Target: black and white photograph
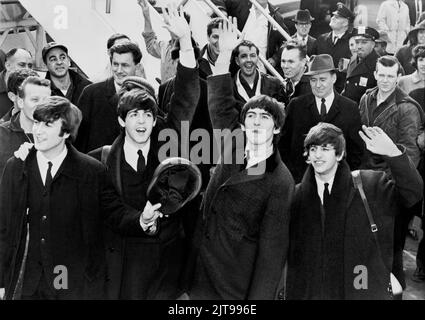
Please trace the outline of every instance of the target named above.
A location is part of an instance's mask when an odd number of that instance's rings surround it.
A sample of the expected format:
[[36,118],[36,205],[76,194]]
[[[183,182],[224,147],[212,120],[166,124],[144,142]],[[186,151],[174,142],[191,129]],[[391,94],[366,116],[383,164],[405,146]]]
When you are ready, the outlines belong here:
[[166,316],[197,317],[260,316],[275,307],[280,311],[293,300],[425,300],[424,184],[425,166],[425,0],[0,0],[0,310],[10,300],[62,300],[142,301],[141,308]]

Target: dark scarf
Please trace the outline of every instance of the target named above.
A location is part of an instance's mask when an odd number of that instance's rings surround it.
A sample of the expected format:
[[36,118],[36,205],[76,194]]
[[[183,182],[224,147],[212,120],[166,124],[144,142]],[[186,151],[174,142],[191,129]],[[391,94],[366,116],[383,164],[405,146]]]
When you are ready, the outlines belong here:
[[297,193],[297,200],[291,217],[290,236],[291,245],[288,262],[288,287],[287,291],[288,299],[344,299],[344,245],[346,209],[351,180],[350,168],[343,160],[338,167],[334,180],[326,213],[324,232],[322,236],[321,215],[321,203],[317,191],[317,187],[312,166],[308,167]]

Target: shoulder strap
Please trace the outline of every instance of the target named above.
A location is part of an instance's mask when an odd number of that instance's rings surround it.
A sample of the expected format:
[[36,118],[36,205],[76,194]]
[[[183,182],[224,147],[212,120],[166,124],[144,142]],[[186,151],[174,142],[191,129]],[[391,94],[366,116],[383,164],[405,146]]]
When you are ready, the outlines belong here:
[[[358,189],[364,205],[369,221],[372,233],[374,236],[375,242],[377,247],[378,253],[381,259],[385,266],[385,261],[383,257],[378,238],[377,234],[378,228],[374,221],[363,187],[361,175],[360,170],[352,171],[352,177],[355,188]],[[400,294],[403,290],[399,282],[395,277],[389,269],[390,275],[390,284],[388,288],[391,295]]]
[[358,189],[364,205],[369,221],[372,233],[374,233],[375,234],[378,230],[376,223],[374,221],[372,213],[370,208],[363,188],[361,176],[359,170],[357,170],[352,172],[352,176],[355,188]]
[[105,166],[111,149],[111,145],[106,145],[102,147],[101,154],[101,161]]

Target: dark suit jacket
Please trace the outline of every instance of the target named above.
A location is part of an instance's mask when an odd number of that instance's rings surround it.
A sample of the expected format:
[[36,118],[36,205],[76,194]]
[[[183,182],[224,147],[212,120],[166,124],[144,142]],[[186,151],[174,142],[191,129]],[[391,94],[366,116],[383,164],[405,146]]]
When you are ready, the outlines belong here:
[[[314,95],[312,93],[293,99],[286,109],[287,116],[279,146],[282,158],[285,163],[291,172],[296,182],[300,181],[307,166],[306,159],[303,155],[304,149],[303,144],[305,136],[312,127],[322,121],[317,108]],[[347,160],[352,170],[355,170],[360,166],[365,147],[358,133],[361,128],[361,123],[359,110],[357,104],[351,100],[338,94],[335,91],[335,99],[324,121],[333,124],[338,127],[343,131],[346,140]]]
[[[362,96],[366,91],[367,89],[374,88],[377,84],[374,73],[376,67],[376,63],[379,57],[379,56],[374,49],[370,54],[357,65],[355,59],[351,60],[348,66],[347,75],[344,89],[341,94],[346,97],[358,103],[359,103]],[[367,79],[366,83],[364,79]]]
[[104,81],[90,85],[84,88],[77,104],[83,115],[82,123],[81,123],[75,145],[78,150],[85,153],[104,145],[110,145],[120,133],[120,127],[117,118],[117,108],[118,98],[116,94],[113,77]]
[[[137,228],[140,213],[135,210],[126,210],[106,178],[106,169],[101,163],[90,157],[79,152],[68,144],[68,153],[58,172],[53,179],[52,188],[57,184],[58,188],[66,188],[68,192],[65,198],[50,198],[51,208],[60,208],[50,220],[50,227],[47,231],[51,242],[51,260],[54,264],[50,275],[54,276],[53,269],[54,265],[64,265],[70,270],[68,279],[70,288],[84,288],[83,291],[61,290],[57,295],[66,299],[83,299],[104,298],[105,271],[106,267],[101,227],[103,217],[108,221],[118,221],[119,226],[123,228]],[[24,162],[16,158],[12,158],[7,162],[0,187],[0,287],[6,287],[6,297],[10,299],[16,284],[17,277],[22,263],[26,237],[27,192],[29,175],[29,162],[35,160],[36,152],[33,148]],[[133,223],[121,223],[122,217],[125,217]],[[75,222],[71,230],[68,221]]]
[[[403,207],[410,207],[422,198],[423,183],[413,164],[404,151],[402,155],[390,158],[386,156],[386,161],[391,168],[393,179],[381,171],[360,170],[364,189],[375,222],[378,228],[378,237],[384,262],[381,259],[360,194],[354,187],[350,170],[345,161],[340,162],[334,180],[328,204],[326,208],[325,229],[322,229],[320,208],[321,204],[317,191],[317,186],[312,166],[308,167],[301,183],[297,185],[291,214],[290,233],[290,248],[288,258],[287,289],[287,299],[335,299],[358,300],[389,300],[390,296],[387,290],[390,279],[393,255],[394,221],[395,216],[403,213]],[[358,266],[366,266],[368,275],[367,290],[355,288],[354,284],[359,273]]]
[[239,142],[244,141],[243,134],[239,125],[239,111],[235,107],[236,103],[231,90],[231,74],[226,74],[208,78],[209,105],[210,113],[214,129],[230,129],[233,133],[225,137],[223,159],[233,159],[232,163],[227,164],[222,161],[216,168],[205,195],[201,225],[198,229],[197,243],[200,248],[194,285],[189,296],[194,299],[274,299],[286,257],[289,216],[288,212],[293,192],[293,180],[277,151],[257,166],[246,170],[243,163],[234,161],[244,152],[244,144],[234,146],[231,142],[231,136],[236,135]]
[[[126,291],[132,291],[131,299],[177,299],[179,286],[178,282],[184,261],[185,253],[181,252],[183,233],[181,214],[176,214],[168,218],[159,220],[159,230],[156,236],[148,236],[140,229],[136,232],[121,232],[112,225],[105,229],[106,253],[108,268],[107,294],[109,299],[118,299],[120,295],[120,290],[124,273],[128,270],[134,273],[134,266],[140,265],[140,270],[135,277],[134,282]],[[147,160],[146,171],[143,176],[147,181],[151,180],[157,167],[163,159],[159,159],[159,151],[166,141],[159,141],[159,134],[166,129],[181,133],[181,121],[191,122],[196,109],[200,91],[198,73],[197,69],[187,68],[179,64],[177,68],[176,77],[169,80],[175,84],[175,90],[169,99],[167,105],[169,109],[165,118],[158,116],[156,124],[152,131],[151,138],[151,144]],[[123,185],[128,182],[122,180],[121,165],[126,160],[122,157],[125,134],[121,134],[113,143],[107,160],[108,174],[115,188],[120,195],[124,203],[128,204],[130,195],[123,193]],[[89,154],[100,161],[102,152],[100,147]],[[132,247],[137,254],[126,256],[126,247],[130,242]],[[143,201],[142,207],[137,209],[143,210],[146,201],[145,197],[147,190],[140,197]]]
[[[332,39],[332,32],[320,35],[317,39],[317,54],[330,54],[333,58],[334,65],[337,69],[340,58],[350,59],[351,55],[349,48],[350,31],[348,29],[345,34],[334,45]],[[337,81],[335,84],[335,90],[339,93],[343,90],[345,81],[346,73],[341,72],[337,71]]]
[[[237,17],[238,29],[242,31],[249,16],[250,10],[252,3],[248,0],[213,0],[211,1],[223,11],[227,12],[228,16]],[[278,51],[285,39],[269,22],[268,24],[268,44],[266,58],[267,59],[271,57],[279,64],[280,58],[278,55]],[[288,33],[289,33],[287,28],[280,13],[278,12],[279,8],[275,7],[269,3],[270,14],[283,29]]]

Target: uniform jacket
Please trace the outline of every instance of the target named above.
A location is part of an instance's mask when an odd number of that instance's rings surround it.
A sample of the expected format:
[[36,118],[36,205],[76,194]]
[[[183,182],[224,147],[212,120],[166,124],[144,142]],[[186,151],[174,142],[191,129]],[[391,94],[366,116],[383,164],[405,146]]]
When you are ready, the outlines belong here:
[[[317,54],[330,54],[333,58],[334,66],[338,68],[339,61],[341,58],[350,59],[351,55],[351,51],[349,49],[349,41],[351,34],[348,29],[345,34],[333,45],[332,32],[327,33],[320,35],[317,39]],[[337,71],[337,80],[335,84],[335,88],[338,93],[342,92],[345,83],[346,73],[341,72]]]
[[[420,151],[416,141],[425,120],[424,113],[420,105],[403,91],[397,87],[395,91],[385,102],[381,104],[380,109],[376,108],[376,102],[372,105],[372,100],[376,99],[378,89],[377,87],[368,91],[362,98],[359,106],[362,124],[369,126],[379,126],[395,143],[405,146],[407,154],[415,165],[418,165],[420,158]],[[363,167],[370,169],[386,169],[386,165],[380,156],[374,155],[367,152],[364,162]]]
[[[87,79],[75,71],[74,71],[70,69],[67,71],[69,72],[72,83],[72,93],[71,91],[70,97],[67,97],[73,104],[78,106],[78,100],[80,97],[82,92],[85,87],[91,84],[91,82]],[[57,88],[51,79],[51,75],[48,71],[46,74],[46,79],[49,79],[51,82],[51,88],[52,92],[51,95],[54,96],[60,96],[64,97],[64,96],[61,90]]]
[[[296,182],[300,181],[307,166],[305,162],[303,143],[305,136],[312,127],[322,121],[317,108],[314,95],[310,94],[292,99],[286,110],[287,115],[279,147],[281,154],[283,160],[293,175]],[[360,115],[357,104],[351,100],[338,94],[335,91],[335,99],[324,121],[330,123],[338,127],[343,131],[346,141],[347,159],[350,166],[353,170],[360,166],[365,146],[358,133],[361,127]]]
[[[105,271],[105,260],[102,233],[102,219],[109,221],[119,221],[118,225],[122,228],[133,229],[140,213],[134,210],[125,210],[113,189],[107,182],[105,167],[99,162],[79,152],[68,144],[68,153],[52,182],[52,189],[59,188],[68,190],[67,196],[63,198],[51,198],[50,203],[53,208],[62,207],[61,211],[51,215],[48,239],[52,239],[49,249],[52,273],[54,265],[65,265],[69,270],[69,288],[84,288],[81,295],[75,296],[75,292],[66,290],[58,295],[68,299],[91,299],[104,297]],[[26,236],[26,214],[27,192],[29,173],[29,163],[35,160],[36,152],[33,148],[24,162],[16,158],[11,158],[7,163],[0,186],[0,287],[6,287],[6,297],[10,299],[16,284],[17,276],[21,266]],[[127,217],[126,221],[122,220],[123,215]],[[133,224],[128,223],[129,219]]]
[[118,101],[113,76],[107,80],[89,85],[83,91],[78,101],[77,105],[82,112],[83,117],[75,144],[76,148],[81,152],[86,153],[104,145],[110,145],[120,133],[120,127],[117,118],[117,105]]
[[374,72],[376,67],[376,63],[379,57],[380,56],[374,50],[367,56],[358,65],[355,59],[351,59],[350,64],[349,62],[347,73],[345,85],[342,95],[358,103],[359,103],[362,96],[366,91],[367,89],[374,88],[377,84],[374,76]]
[[[345,161],[340,162],[333,184],[326,214],[324,231],[322,231],[320,208],[321,204],[312,166],[308,167],[302,181],[296,188],[294,203],[291,214],[290,233],[290,250],[288,258],[287,289],[287,299],[306,299],[389,300],[390,296],[387,290],[390,280],[390,271],[392,267],[394,223],[395,216],[403,212],[402,206],[410,207],[422,198],[423,183],[419,174],[405,153],[399,156],[385,159],[393,174],[393,181],[383,171],[360,170],[363,186],[373,217],[378,228],[378,237],[384,262],[379,254],[365,209],[358,190],[354,187],[350,170]],[[362,273],[367,270],[367,289],[355,289],[356,279],[359,275],[359,266],[363,267]]]
[[[185,255],[179,250],[184,233],[181,216],[177,214],[168,218],[160,219],[159,226],[159,232],[154,236],[149,236],[140,229],[137,234],[122,232],[113,228],[105,228],[106,257],[108,265],[107,290],[109,299],[118,299],[120,294],[121,279],[123,272],[123,264],[125,260],[127,265],[139,265],[140,271],[143,276],[133,285],[135,294],[133,298],[146,299],[176,299],[178,295],[179,278]],[[146,166],[147,174],[143,177],[150,181],[152,178],[155,170],[163,159],[159,159],[159,149],[164,145],[165,141],[159,141],[159,133],[164,129],[173,129],[181,133],[181,121],[191,122],[199,99],[200,88],[197,69],[186,68],[179,64],[177,70],[174,93],[169,100],[169,111],[165,119],[158,115],[156,124],[151,135],[151,143]],[[107,161],[108,173],[116,190],[121,196],[123,202],[127,203],[129,196],[123,193],[121,169],[121,164],[126,160],[123,156],[124,132],[113,142]],[[129,257],[123,255],[129,240],[134,248],[137,241],[139,255]],[[89,153],[96,158],[101,160],[101,148]]]
[[[243,162],[237,162],[238,155],[244,154],[244,145],[235,146],[230,143],[231,136],[226,136],[224,143],[224,157],[216,168],[205,195],[201,225],[197,239],[199,250],[195,280],[190,296],[194,299],[274,299],[285,260],[288,243],[289,204],[292,198],[294,184],[291,175],[280,159],[279,153],[275,151],[273,155],[252,169],[245,169]],[[214,129],[233,129],[232,134],[243,139],[243,134],[238,125],[239,114],[232,95],[230,73],[209,78],[209,107]],[[229,165],[222,161],[228,157],[233,160]]]
[[[217,7],[223,11],[227,12],[228,16],[237,17],[238,29],[242,31],[249,16],[251,6],[253,6],[249,0],[211,0]],[[268,24],[268,43],[267,50],[266,59],[273,58],[275,62],[279,64],[280,58],[278,55],[278,51],[285,39],[269,22]],[[272,16],[279,25],[288,33],[289,33],[287,28],[284,22],[282,17],[278,11],[280,9],[275,7],[269,3],[270,16]]]

